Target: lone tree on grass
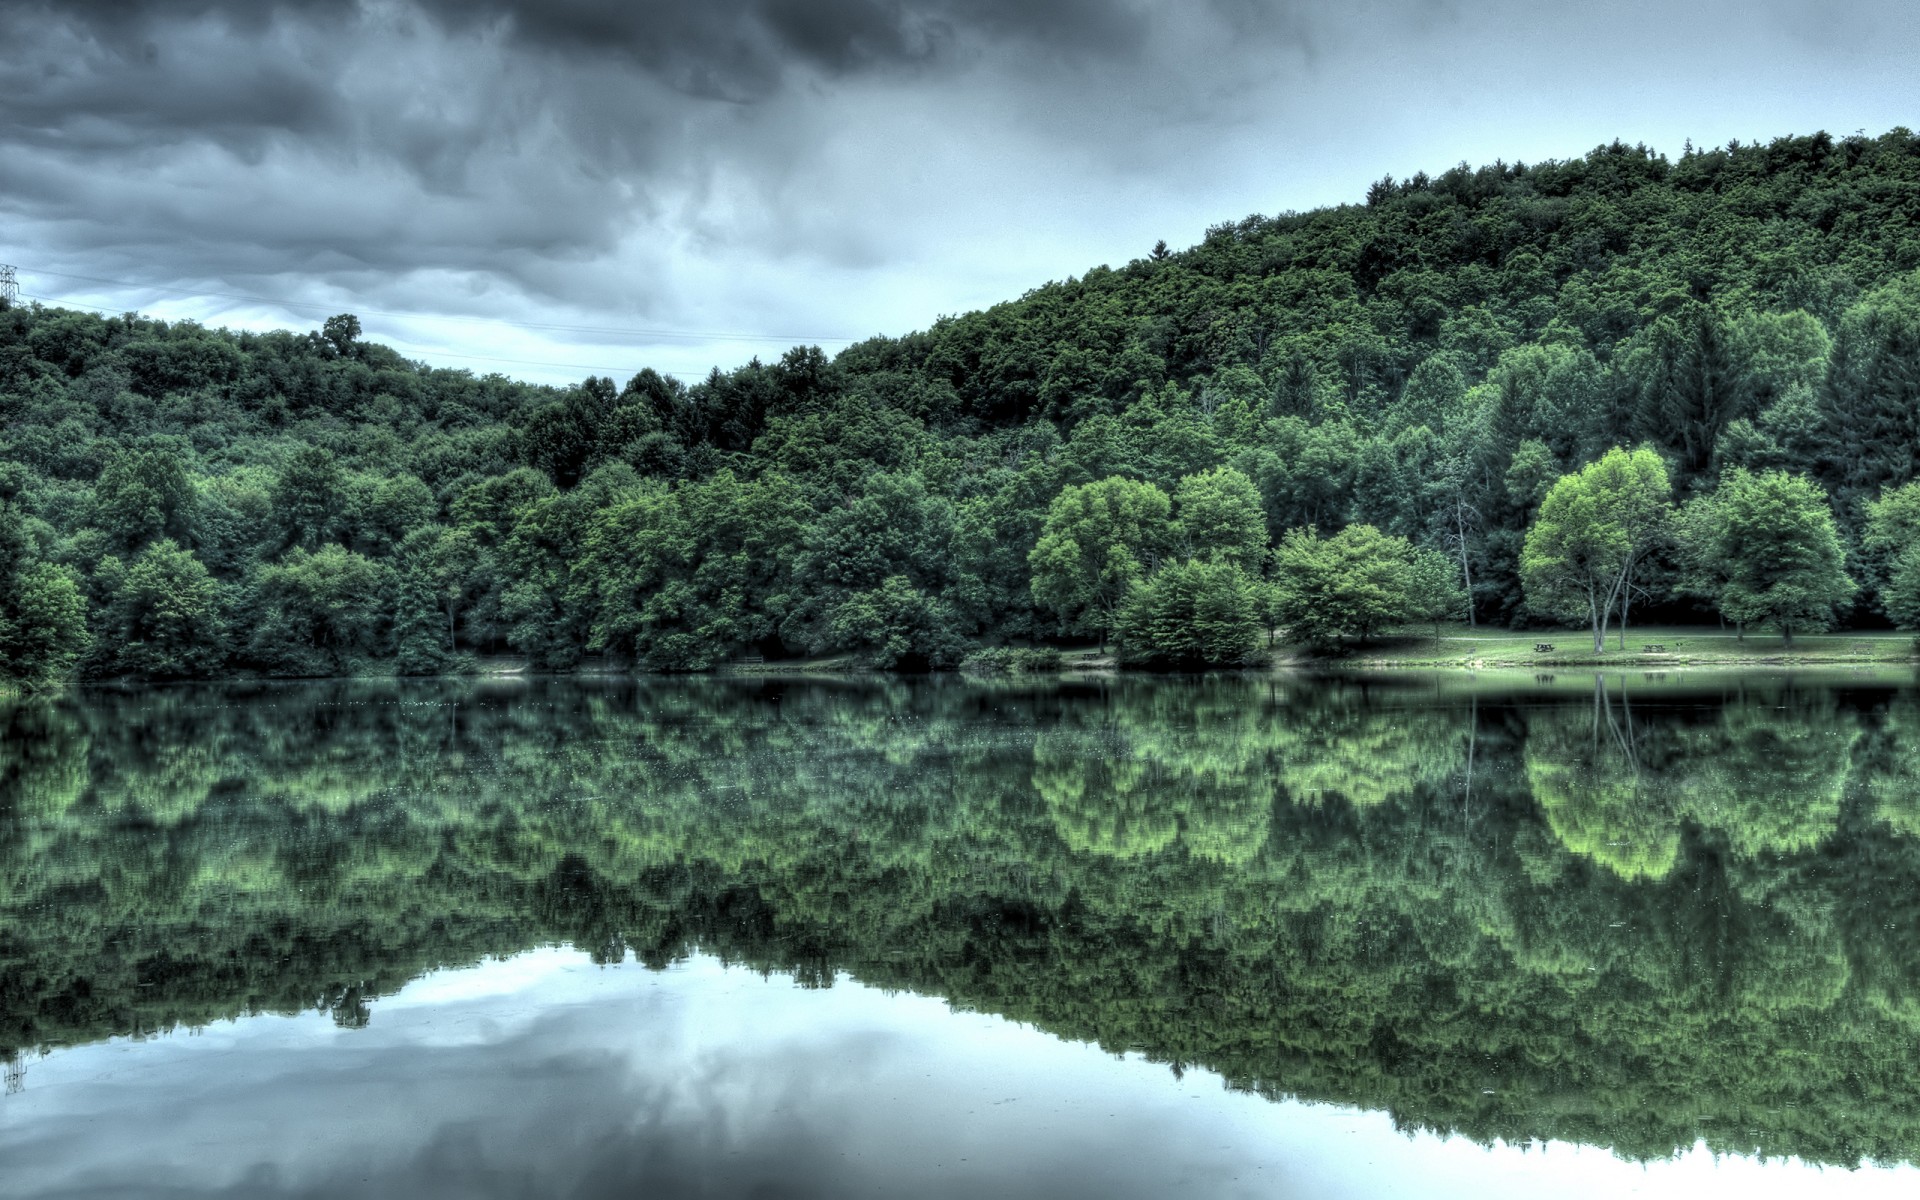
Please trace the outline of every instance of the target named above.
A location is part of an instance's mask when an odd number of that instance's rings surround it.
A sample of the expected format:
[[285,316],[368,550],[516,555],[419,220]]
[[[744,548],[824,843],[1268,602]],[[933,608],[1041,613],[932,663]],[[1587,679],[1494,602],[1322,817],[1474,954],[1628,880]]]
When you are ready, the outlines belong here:
[[1625,646],[1625,632],[1633,575],[1648,554],[1669,536],[1672,519],[1671,490],[1664,462],[1648,448],[1627,452],[1616,447],[1596,462],[1556,481],[1541,504],[1538,519],[1527,533],[1520,561],[1522,583],[1529,605],[1539,611],[1589,621],[1596,655],[1604,652],[1606,629],[1617,607],[1621,623],[1621,648]]
[[1772,625],[1790,647],[1795,628],[1829,629],[1838,607],[1852,598],[1858,586],[1844,571],[1844,553],[1824,491],[1810,479],[1782,471],[1757,473],[1735,468],[1714,492],[1689,502],[1680,523],[1689,589],[1713,597],[1723,615],[1741,624]]

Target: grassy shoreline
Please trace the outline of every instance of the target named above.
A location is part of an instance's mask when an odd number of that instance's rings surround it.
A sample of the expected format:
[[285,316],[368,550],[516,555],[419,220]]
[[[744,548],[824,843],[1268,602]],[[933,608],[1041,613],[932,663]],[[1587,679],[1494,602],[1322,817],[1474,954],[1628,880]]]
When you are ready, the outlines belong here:
[[1366,668],[1457,668],[1600,667],[1618,669],[1655,669],[1681,667],[1776,669],[1795,666],[1912,665],[1916,659],[1914,634],[1898,631],[1845,632],[1796,635],[1790,643],[1776,633],[1739,633],[1714,627],[1657,625],[1627,630],[1624,649],[1617,631],[1609,635],[1604,652],[1595,654],[1587,630],[1535,631],[1474,630],[1443,627],[1437,643],[1430,632],[1408,632],[1341,655],[1297,660],[1302,664]]
[[[1900,630],[1799,635],[1789,647],[1777,634],[1747,634],[1701,626],[1649,626],[1628,631],[1624,651],[1617,632],[1609,635],[1606,652],[1595,656],[1586,630],[1520,631],[1476,629],[1443,625],[1437,643],[1430,629],[1400,631],[1336,654],[1316,653],[1301,647],[1278,646],[1264,663],[1206,673],[1325,671],[1377,672],[1523,672],[1571,668],[1625,672],[1703,671],[1768,673],[1804,668],[1912,668],[1920,664],[1920,640]],[[723,677],[783,676],[852,677],[883,674],[844,654],[760,662],[731,662],[700,674]],[[1039,678],[1064,675],[1114,674],[1126,671],[1112,651],[1089,646],[1062,650],[1057,670],[1005,673],[946,672],[976,678]],[[545,675],[515,656],[480,656],[465,673],[440,677],[503,680]],[[372,670],[364,674],[312,677],[231,676],[206,682],[313,682],[331,679],[382,679],[399,677]],[[566,675],[585,679],[640,676],[646,673],[590,660]],[[94,680],[80,686],[128,685],[132,680]],[[21,692],[0,684],[0,698],[16,698]]]

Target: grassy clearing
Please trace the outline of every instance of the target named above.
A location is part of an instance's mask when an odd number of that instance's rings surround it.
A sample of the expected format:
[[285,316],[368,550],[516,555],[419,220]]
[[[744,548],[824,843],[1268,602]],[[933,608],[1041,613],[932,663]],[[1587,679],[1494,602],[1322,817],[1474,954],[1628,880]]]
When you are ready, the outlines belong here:
[[1297,658],[1295,662],[1368,668],[1389,667],[1494,669],[1573,666],[1602,666],[1619,669],[1678,667],[1768,667],[1811,665],[1913,664],[1916,640],[1912,633],[1884,631],[1796,635],[1790,647],[1779,635],[1749,633],[1746,637],[1712,626],[1664,626],[1629,628],[1624,651],[1617,631],[1610,632],[1604,654],[1593,654],[1591,636],[1586,630],[1512,631],[1443,626],[1437,645],[1430,629],[1407,630],[1330,658]]

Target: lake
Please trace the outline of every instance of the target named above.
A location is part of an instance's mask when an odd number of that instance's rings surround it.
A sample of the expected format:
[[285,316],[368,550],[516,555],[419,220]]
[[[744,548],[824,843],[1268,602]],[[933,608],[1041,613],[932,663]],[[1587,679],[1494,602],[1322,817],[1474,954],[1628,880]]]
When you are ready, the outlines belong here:
[[1236,1196],[1912,1196],[1920,1177],[1920,691],[1910,673],[1732,677],[1566,672],[1506,678],[1435,675],[1050,681],[760,679],[382,682],[99,690],[0,706],[0,1192],[17,1197]]

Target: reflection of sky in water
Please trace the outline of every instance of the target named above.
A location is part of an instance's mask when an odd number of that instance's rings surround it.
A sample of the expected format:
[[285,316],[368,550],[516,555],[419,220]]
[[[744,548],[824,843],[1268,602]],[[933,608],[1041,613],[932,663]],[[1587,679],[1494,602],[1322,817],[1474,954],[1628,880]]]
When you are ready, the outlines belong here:
[[1693,1197],[1914,1196],[1920,1177],[1914,1168],[1849,1172],[1695,1154],[1646,1167],[1565,1143],[1525,1150],[1395,1132],[1386,1115],[1324,1105],[1274,1104],[1224,1089],[1215,1075],[1118,1058],[989,1016],[951,1013],[941,1001],[847,984],[812,991],[702,958],[663,973],[594,967],[575,951],[549,950],[428,976],[374,1005],[369,1027],[342,1030],[326,1015],[251,1018],[145,1042],[117,1041],[58,1051],[28,1065],[24,1091],[0,1100],[0,1189],[10,1196],[460,1197],[907,1196]]

